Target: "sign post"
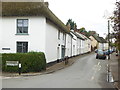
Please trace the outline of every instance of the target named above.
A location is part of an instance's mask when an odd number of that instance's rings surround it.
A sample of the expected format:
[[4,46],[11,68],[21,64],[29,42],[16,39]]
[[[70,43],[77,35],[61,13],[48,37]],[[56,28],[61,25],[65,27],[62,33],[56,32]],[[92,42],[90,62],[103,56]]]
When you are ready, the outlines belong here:
[[21,65],[20,61],[6,61],[6,66],[18,66],[19,71],[18,69],[19,72],[19,75],[21,75],[21,69],[22,65]]
[[19,75],[21,75],[21,63],[19,61],[19,67],[18,65],[19,69]]

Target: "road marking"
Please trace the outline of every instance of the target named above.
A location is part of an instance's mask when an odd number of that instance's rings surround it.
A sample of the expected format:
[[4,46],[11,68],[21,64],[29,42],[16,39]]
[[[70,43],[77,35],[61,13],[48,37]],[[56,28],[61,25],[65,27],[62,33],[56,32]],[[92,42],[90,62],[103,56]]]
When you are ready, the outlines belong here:
[[94,76],[92,76],[91,80],[94,80]]
[[100,62],[98,62],[98,65],[100,65]]
[[93,69],[94,71],[93,76],[92,74],[91,80],[94,80],[95,78],[96,73],[101,70],[101,66],[99,61],[97,65],[94,65]]

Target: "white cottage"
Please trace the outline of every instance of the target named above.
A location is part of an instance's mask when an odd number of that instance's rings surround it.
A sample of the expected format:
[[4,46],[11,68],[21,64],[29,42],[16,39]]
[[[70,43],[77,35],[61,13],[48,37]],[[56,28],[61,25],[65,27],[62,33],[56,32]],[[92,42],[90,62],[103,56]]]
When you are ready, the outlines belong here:
[[73,36],[70,32],[69,34],[66,34],[66,49],[65,52],[66,50],[65,56],[72,57],[72,42]]
[[72,56],[76,56],[77,54],[77,37],[74,33],[74,30],[71,30],[70,35],[71,33],[73,37],[72,40]]
[[2,34],[2,39],[0,45],[0,53],[24,53],[32,51],[40,52],[44,52],[46,57],[47,63],[52,62],[65,56],[65,48],[66,42],[65,44],[66,39],[66,35],[69,31],[67,27],[55,16],[47,6],[45,3],[37,2],[3,2],[2,5],[2,28],[4,29],[0,29],[0,34]]

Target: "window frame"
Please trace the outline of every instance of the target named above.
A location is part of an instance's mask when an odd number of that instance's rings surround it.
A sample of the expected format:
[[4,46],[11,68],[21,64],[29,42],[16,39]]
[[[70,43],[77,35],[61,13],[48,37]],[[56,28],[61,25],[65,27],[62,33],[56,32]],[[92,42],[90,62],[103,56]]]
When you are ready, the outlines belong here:
[[[16,51],[17,53],[27,53],[28,52],[28,42],[27,41],[23,42],[23,41],[18,41],[16,42]],[[18,51],[18,48],[20,48],[20,46],[18,47],[18,43],[21,43],[21,48],[22,48],[21,52]],[[26,47],[25,45],[27,45]],[[25,50],[24,49],[25,48]],[[25,47],[24,46],[25,46]]]
[[[29,20],[28,19],[17,19],[16,22],[17,28],[16,33],[18,34],[28,34],[28,32]],[[22,20],[21,26],[22,24],[21,28],[23,29],[21,31],[23,32],[19,33],[21,32],[17,30],[20,28],[19,23],[19,22],[17,21]],[[24,22],[26,21],[24,20],[27,20],[27,26],[25,26]],[[25,29],[23,28],[27,28],[27,30],[23,30]],[[26,33],[24,32],[26,31]]]

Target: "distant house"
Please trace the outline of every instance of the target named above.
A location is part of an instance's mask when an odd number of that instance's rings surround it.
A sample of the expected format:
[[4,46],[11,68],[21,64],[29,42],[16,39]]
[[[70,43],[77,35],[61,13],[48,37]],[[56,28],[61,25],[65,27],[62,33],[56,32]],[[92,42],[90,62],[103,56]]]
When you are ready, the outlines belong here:
[[91,35],[89,38],[91,39],[91,50],[93,50],[97,49],[98,43],[98,41],[94,38],[95,37]]
[[102,37],[98,37],[100,36],[96,34],[94,34],[89,37],[91,40],[92,44],[92,48],[93,50],[98,49],[104,50],[108,49],[108,44],[106,40]]
[[48,7],[46,3],[38,2],[3,2],[2,5],[2,27],[4,27],[1,32],[2,32],[2,39],[1,44],[2,44],[0,48],[0,53],[26,53],[32,51],[40,52],[44,52],[46,57],[47,63],[55,61],[55,60],[63,58],[65,56],[66,38],[66,34],[70,33],[69,32],[68,28],[56,17]]
[[76,56],[77,54],[77,37],[74,33],[74,31],[71,31],[70,34],[72,34],[73,38],[72,39],[72,56]]
[[72,42],[73,36],[70,32],[69,34],[66,34],[66,45],[65,56],[72,57]]
[[[86,40],[79,35],[81,34],[74,31],[71,31],[71,32],[76,38],[76,43],[75,41],[76,45],[75,43],[76,47],[76,48],[75,52],[76,50],[76,55],[78,55],[83,54],[84,50],[83,47],[84,49],[84,40]],[[74,43],[74,40],[73,41]]]
[[101,41],[99,42],[98,49],[105,50],[109,49],[108,48],[108,44],[106,40],[102,37],[99,37]]
[[89,38],[83,34],[76,31],[76,32],[82,39],[82,41],[81,48],[82,46],[81,53],[86,53],[91,52],[91,42],[90,38]]

